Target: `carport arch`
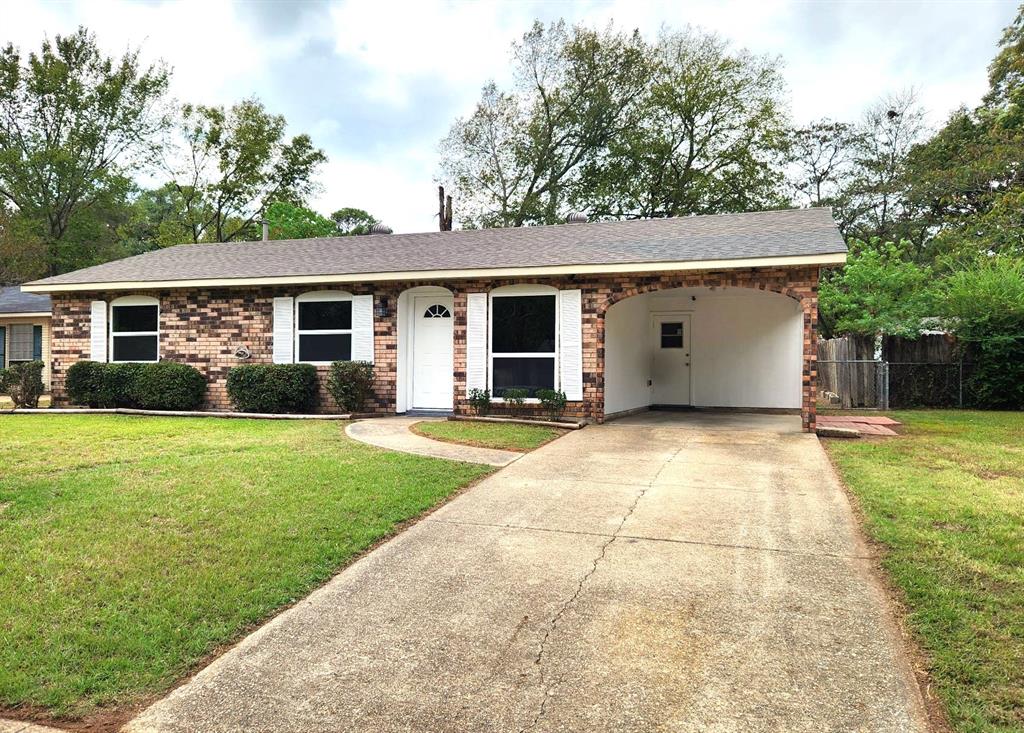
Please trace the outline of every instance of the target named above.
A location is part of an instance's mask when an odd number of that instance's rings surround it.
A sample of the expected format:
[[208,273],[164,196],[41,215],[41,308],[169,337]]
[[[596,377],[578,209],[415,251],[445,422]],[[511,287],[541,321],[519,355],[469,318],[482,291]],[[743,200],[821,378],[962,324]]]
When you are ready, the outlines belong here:
[[799,302],[803,316],[803,355],[801,417],[803,429],[809,432],[814,432],[816,417],[816,381],[818,296],[817,291],[818,273],[816,269],[811,273],[800,273],[800,280],[808,279],[808,286],[795,287],[787,282],[781,282],[775,278],[737,277],[730,275],[668,278],[660,279],[650,282],[639,282],[609,293],[605,298],[594,304],[595,326],[597,346],[595,357],[597,400],[599,406],[594,417],[603,421],[605,412],[605,320],[608,309],[613,305],[631,297],[664,290],[707,287],[740,288],[770,292],[785,296]]

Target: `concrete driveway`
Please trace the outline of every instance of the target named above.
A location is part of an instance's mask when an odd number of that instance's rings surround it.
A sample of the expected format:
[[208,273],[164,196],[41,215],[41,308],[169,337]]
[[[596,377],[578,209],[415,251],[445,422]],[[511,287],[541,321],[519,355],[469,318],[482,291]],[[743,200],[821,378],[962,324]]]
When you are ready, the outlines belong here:
[[788,417],[651,413],[570,434],[512,464],[347,569],[323,588],[261,629],[127,726],[130,731],[856,731],[925,731],[924,714],[918,691],[844,496],[815,437],[799,433],[799,419]]

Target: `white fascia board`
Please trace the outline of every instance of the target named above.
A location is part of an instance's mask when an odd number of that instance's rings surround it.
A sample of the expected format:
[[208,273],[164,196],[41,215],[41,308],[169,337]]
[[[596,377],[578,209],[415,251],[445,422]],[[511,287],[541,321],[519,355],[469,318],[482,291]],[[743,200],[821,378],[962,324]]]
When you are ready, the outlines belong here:
[[413,281],[455,279],[534,277],[541,276],[639,274],[702,270],[743,269],[763,267],[828,266],[846,263],[847,253],[675,262],[543,266],[532,267],[374,272],[343,274],[250,277],[234,278],[96,282],[57,284],[22,284],[23,292],[52,293],[86,291],[143,290],[181,288],[269,286],[395,281]]

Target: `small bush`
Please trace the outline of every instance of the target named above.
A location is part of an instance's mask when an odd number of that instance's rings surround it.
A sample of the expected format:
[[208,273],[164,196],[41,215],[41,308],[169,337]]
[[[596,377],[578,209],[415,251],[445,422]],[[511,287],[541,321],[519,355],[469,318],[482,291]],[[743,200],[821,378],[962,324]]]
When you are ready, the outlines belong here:
[[527,397],[530,395],[528,389],[514,388],[504,389],[502,397],[512,416],[517,416],[519,415]]
[[44,388],[42,377],[44,365],[42,361],[32,361],[13,364],[6,369],[0,369],[0,393],[7,393],[14,403],[15,408],[38,408],[39,397],[43,394]]
[[227,392],[232,403],[239,411],[261,413],[309,413],[315,408],[317,395],[317,375],[315,366],[307,364],[251,364],[230,368],[227,379]]
[[540,389],[535,393],[545,412],[553,419],[560,419],[564,413],[566,408],[567,400],[565,393],[560,390],[544,389]]
[[97,396],[101,407],[116,407],[133,408],[140,407],[136,393],[137,384],[141,374],[156,364],[128,363],[110,363],[100,365],[100,384]]
[[491,408],[491,394],[489,390],[485,389],[474,388],[469,391],[468,402],[474,410],[476,414],[482,416],[487,415]]
[[373,390],[373,364],[365,361],[336,361],[331,364],[328,380],[327,388],[342,412],[349,413],[360,412]]
[[65,390],[69,401],[73,404],[87,406],[92,408],[101,407],[103,383],[105,364],[93,361],[78,361],[70,366],[67,372],[65,380]]
[[180,363],[166,361],[152,364],[124,364],[108,365],[108,367],[118,367],[133,366],[136,370],[123,370],[124,378],[129,386],[128,396],[139,408],[154,410],[195,410],[203,404],[207,385],[204,376],[194,367]]

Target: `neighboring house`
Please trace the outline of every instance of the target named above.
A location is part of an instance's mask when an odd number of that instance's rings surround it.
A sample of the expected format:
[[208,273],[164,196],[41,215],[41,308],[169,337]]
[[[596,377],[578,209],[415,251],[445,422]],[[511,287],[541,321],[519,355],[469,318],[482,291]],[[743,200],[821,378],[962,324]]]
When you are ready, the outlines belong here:
[[418,410],[468,412],[468,391],[489,388],[496,400],[511,387],[563,389],[569,399],[568,415],[597,420],[659,404],[800,410],[805,429],[814,429],[817,292],[820,268],[844,263],[847,250],[827,208],[683,218],[300,240],[180,245],[34,282],[24,289],[53,296],[53,395],[61,403],[66,369],[77,360],[122,361],[174,360],[195,365],[209,379],[208,408],[229,409],[225,383],[229,368],[246,362],[313,363],[324,372],[333,359],[375,361],[374,411],[382,414]]
[[0,286],[0,368],[4,368],[13,363],[37,360],[44,362],[43,383],[48,386],[50,382],[50,343],[51,301],[50,296],[22,291],[21,286]]

